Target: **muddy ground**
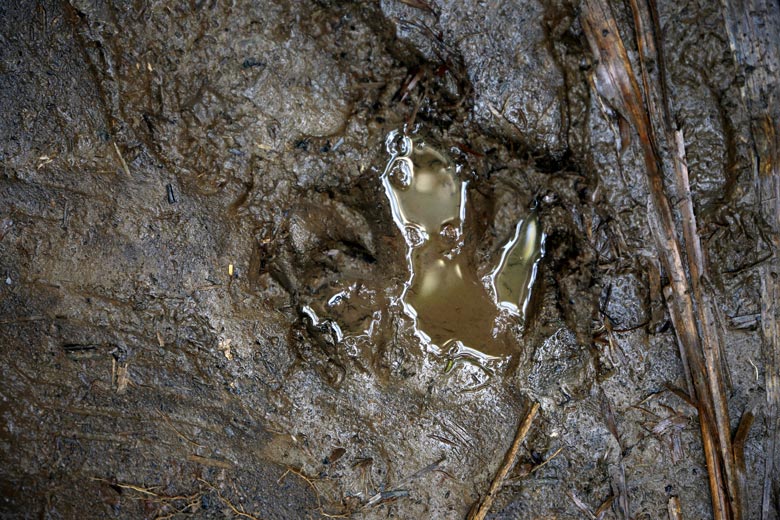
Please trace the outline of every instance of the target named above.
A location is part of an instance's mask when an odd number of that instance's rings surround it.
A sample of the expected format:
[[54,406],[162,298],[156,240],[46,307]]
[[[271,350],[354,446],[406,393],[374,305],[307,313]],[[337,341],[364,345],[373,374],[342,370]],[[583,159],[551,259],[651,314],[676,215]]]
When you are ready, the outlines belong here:
[[[587,518],[587,509],[603,518],[666,519],[669,498],[679,497],[686,520],[713,517],[696,412],[674,389],[686,388],[680,356],[661,290],[666,283],[647,225],[647,195],[641,149],[592,91],[593,61],[581,27],[577,2],[269,1],[114,2],[22,0],[0,4],[0,375],[0,515],[4,518],[365,518],[464,518],[471,505],[484,493],[532,400],[542,403],[540,413],[494,506],[491,518]],[[759,266],[769,252],[754,198],[750,128],[719,2],[659,1],[674,119],[685,135],[695,209],[724,327],[732,427],[747,409],[757,414],[745,446],[748,518],[759,518],[769,427],[765,420]],[[450,151],[469,181],[469,240],[475,241],[478,268],[490,265],[516,222],[536,200],[547,240],[528,324],[515,328],[515,352],[507,365],[489,374],[468,363],[451,363],[421,347],[406,318],[391,302],[407,277],[403,243],[378,179],[387,161],[385,135],[402,127]],[[368,288],[359,310],[381,316],[371,339],[348,350],[305,316],[303,306],[321,303],[321,288],[355,283]],[[630,7],[612,4],[628,44],[633,42]],[[773,516],[778,514],[777,483],[770,487]]]

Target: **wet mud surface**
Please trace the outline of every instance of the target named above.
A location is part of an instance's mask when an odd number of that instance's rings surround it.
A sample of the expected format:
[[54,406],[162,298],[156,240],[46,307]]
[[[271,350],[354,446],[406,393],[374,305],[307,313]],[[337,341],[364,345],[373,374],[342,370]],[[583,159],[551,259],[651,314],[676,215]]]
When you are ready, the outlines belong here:
[[[669,497],[679,497],[684,518],[712,518],[696,410],[677,392],[687,384],[662,291],[667,283],[647,228],[647,191],[641,149],[590,87],[594,68],[575,3],[270,1],[112,2],[24,0],[0,5],[0,464],[0,518],[327,518],[462,518],[487,488],[530,402],[541,402],[540,414],[488,518],[582,518],[599,510],[603,518],[666,518]],[[748,518],[759,518],[767,436],[758,267],[771,253],[752,187],[749,125],[719,7],[682,1],[658,3],[676,120],[685,134],[693,197],[724,333],[733,428],[747,409],[757,414],[745,444]],[[385,138],[405,128],[411,139],[430,144],[451,167],[452,196],[437,209],[409,198],[406,216],[431,237],[415,247],[383,179],[389,159]],[[527,250],[507,251],[506,244],[531,232],[517,224],[538,226]],[[622,28],[631,29],[630,10],[613,5]],[[501,299],[517,302],[515,311],[501,316]],[[496,272],[503,258],[520,269]],[[544,256],[530,276],[538,252],[544,235]],[[493,357],[461,355],[473,349]]]

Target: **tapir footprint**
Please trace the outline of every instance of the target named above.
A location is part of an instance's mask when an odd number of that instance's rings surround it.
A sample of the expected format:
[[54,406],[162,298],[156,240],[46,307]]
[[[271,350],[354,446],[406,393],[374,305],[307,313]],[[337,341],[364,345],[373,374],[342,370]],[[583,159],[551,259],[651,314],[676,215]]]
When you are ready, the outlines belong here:
[[493,270],[484,278],[478,275],[472,247],[468,247],[464,233],[466,214],[467,182],[459,178],[459,168],[448,156],[419,139],[413,139],[398,132],[391,132],[386,143],[390,158],[381,178],[394,220],[406,241],[409,276],[401,295],[405,311],[413,318],[418,335],[434,352],[483,360],[512,354],[512,337],[507,333],[507,324],[514,320],[524,322],[539,261],[543,252],[544,236],[534,211],[515,226],[514,234],[504,246]]

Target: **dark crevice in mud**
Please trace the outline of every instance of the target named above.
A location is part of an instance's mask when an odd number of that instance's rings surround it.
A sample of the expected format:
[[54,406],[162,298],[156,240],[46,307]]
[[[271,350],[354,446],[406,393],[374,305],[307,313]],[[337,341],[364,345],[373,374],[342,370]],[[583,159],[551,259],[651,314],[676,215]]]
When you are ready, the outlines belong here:
[[576,172],[578,163],[574,161],[573,153],[568,149],[559,154],[554,156],[550,155],[544,156],[534,156],[533,153],[529,153],[529,157],[532,159],[534,167],[541,173],[553,174],[567,172]]

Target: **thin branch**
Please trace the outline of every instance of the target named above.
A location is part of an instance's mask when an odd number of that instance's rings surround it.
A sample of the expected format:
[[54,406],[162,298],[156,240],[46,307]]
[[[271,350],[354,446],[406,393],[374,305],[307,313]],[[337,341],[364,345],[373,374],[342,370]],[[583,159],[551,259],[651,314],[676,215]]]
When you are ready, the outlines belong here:
[[521,444],[526,437],[540,406],[539,403],[534,403],[525,418],[521,423],[518,429],[515,437],[485,495],[480,502],[476,503],[468,515],[467,520],[483,520],[489,511],[498,492],[511,469],[515,464],[519,448]]

